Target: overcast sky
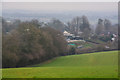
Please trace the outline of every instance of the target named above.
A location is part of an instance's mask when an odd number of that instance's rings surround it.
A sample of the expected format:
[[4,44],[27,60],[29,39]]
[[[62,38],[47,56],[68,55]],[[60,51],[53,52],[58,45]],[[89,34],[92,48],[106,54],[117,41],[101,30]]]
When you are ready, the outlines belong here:
[[4,2],[2,5],[3,11],[6,10],[22,10],[37,11],[52,11],[50,12],[55,11],[79,11],[83,10],[92,11],[105,11],[116,12],[118,9],[118,3],[116,2],[73,2],[75,3],[71,2],[73,3],[68,2],[70,3],[66,2],[68,3],[62,2],[57,3],[59,2],[50,2],[52,3],[46,2],[48,3],[42,2]]
[[2,0],[0,1],[7,2],[119,2],[119,0]]

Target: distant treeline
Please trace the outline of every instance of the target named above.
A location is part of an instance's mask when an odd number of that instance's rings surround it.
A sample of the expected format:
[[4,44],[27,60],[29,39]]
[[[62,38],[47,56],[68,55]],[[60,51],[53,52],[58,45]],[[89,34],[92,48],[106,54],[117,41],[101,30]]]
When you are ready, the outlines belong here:
[[67,45],[67,44],[62,33],[61,32],[49,27],[40,28],[40,26],[37,22],[33,20],[34,21],[24,22],[18,22],[10,24],[6,23],[5,20],[3,20],[3,31],[6,30],[7,29],[4,29],[5,27],[9,26],[8,25],[15,28],[10,31],[9,33],[9,31],[5,33],[3,32],[3,42],[2,47],[3,51],[2,58],[2,67],[4,68],[17,67],[21,67],[29,65],[37,64],[57,56],[66,55]]

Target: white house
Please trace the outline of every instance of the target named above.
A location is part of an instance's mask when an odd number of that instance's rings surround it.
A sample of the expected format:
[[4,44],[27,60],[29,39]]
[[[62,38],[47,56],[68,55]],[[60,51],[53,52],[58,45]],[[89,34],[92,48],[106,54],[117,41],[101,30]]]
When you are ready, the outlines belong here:
[[64,36],[74,36],[74,34],[72,34],[66,31],[63,32]]

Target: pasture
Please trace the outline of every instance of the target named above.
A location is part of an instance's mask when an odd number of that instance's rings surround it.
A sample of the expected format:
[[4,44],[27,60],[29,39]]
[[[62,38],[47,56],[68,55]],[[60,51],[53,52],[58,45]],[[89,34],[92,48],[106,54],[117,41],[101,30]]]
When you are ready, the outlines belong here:
[[38,64],[27,67],[17,68],[8,68],[2,69],[2,77],[5,78],[117,78],[118,76],[118,51],[108,51],[106,52],[100,52],[84,54],[76,55],[63,56],[55,58],[51,60],[45,62],[41,64]]

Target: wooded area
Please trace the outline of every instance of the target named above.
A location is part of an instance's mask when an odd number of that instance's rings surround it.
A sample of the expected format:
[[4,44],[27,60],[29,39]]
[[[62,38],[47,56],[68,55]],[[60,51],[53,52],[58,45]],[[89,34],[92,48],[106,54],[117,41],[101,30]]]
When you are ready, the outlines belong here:
[[[118,49],[118,26],[117,24],[113,25],[108,19],[102,20],[104,19],[98,19],[98,22],[96,26],[96,27],[95,31],[90,24],[90,23],[86,16],[81,16],[83,17],[76,17],[74,18],[66,24],[65,24],[61,21],[57,19],[54,19],[47,23],[41,22],[37,21],[39,20],[23,21],[19,20],[15,20],[11,23],[7,22],[4,18],[2,21],[3,27],[3,45],[2,43],[3,52],[2,56],[3,66],[5,68],[16,67],[20,67],[40,63],[58,56],[62,56],[67,55],[85,53],[89,52],[102,51],[107,50]],[[75,43],[73,44],[79,45],[83,44],[84,45],[92,45],[93,46],[81,48],[79,49],[73,46],[68,45],[66,38],[63,34],[63,30],[64,32],[65,30],[72,34],[76,35],[74,36],[78,36],[88,42],[84,43],[86,44],[80,43]],[[115,40],[113,41],[110,39],[114,38]],[[106,47],[110,48],[108,49],[104,48]],[[113,35],[113,34],[116,36],[115,38]],[[101,44],[100,42],[101,40]]]

